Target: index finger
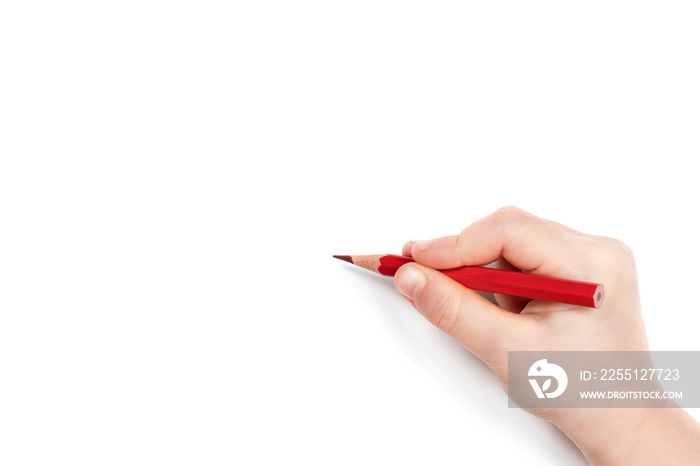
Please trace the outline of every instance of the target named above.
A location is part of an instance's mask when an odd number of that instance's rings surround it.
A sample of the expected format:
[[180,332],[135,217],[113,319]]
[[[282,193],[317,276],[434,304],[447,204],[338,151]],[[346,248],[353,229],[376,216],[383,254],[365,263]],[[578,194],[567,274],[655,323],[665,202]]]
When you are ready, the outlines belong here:
[[483,265],[491,263],[502,256],[514,266],[524,271],[553,276],[571,276],[571,269],[582,264],[587,256],[585,235],[575,234],[548,221],[515,207],[505,207],[465,228],[460,235],[448,236],[432,240],[415,242],[411,247],[411,255],[418,262],[431,268],[446,269],[470,265]]

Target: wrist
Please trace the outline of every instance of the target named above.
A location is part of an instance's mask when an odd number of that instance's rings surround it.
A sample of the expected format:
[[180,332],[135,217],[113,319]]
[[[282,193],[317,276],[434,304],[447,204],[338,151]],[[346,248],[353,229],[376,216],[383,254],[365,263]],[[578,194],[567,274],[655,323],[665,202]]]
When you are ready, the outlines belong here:
[[681,408],[611,408],[609,409],[570,409],[577,412],[566,413],[566,419],[561,422],[554,422],[582,451],[592,465],[689,464],[700,459],[700,424]]

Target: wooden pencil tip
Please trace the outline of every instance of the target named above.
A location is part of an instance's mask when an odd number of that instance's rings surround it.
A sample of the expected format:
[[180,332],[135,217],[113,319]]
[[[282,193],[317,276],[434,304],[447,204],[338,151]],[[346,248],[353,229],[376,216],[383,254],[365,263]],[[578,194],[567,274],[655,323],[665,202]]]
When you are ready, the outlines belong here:
[[346,255],[333,255],[334,258],[348,262],[352,264],[354,264],[353,259],[352,261],[352,256]]

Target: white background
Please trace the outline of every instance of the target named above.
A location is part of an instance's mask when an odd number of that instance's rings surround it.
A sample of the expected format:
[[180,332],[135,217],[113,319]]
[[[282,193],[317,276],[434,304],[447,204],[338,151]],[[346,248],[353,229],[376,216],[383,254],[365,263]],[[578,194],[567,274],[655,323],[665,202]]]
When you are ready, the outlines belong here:
[[576,447],[552,426],[508,405],[495,377],[480,361],[425,321],[395,291],[390,281],[331,259],[332,254],[399,252],[404,241],[451,234],[503,205],[512,204],[586,232],[620,238],[635,250],[650,345],[653,350],[696,350],[700,309],[697,302],[697,157],[700,151],[700,11],[697,2],[564,2],[258,1],[3,2],[0,6],[0,461],[3,465],[250,464],[586,464]]

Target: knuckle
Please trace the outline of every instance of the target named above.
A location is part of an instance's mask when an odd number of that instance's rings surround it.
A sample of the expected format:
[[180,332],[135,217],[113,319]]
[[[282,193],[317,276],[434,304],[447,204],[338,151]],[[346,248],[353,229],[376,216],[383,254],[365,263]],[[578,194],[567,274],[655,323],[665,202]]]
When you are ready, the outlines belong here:
[[457,306],[452,305],[451,300],[447,299],[445,301],[438,311],[437,316],[436,327],[449,335],[451,335],[455,327],[459,310]]
[[507,227],[511,225],[519,223],[529,216],[527,212],[520,208],[512,205],[508,205],[499,209],[493,213],[493,218],[495,222],[503,227]]
[[631,248],[627,244],[620,240],[613,238],[605,238],[608,245],[608,252],[612,260],[617,264],[624,267],[635,266],[635,262],[634,255]]
[[421,289],[421,297],[419,298],[424,305],[424,314],[429,321],[439,329],[448,334],[452,334],[457,321],[460,306],[458,301],[453,293],[436,290],[428,282],[422,291]]
[[613,243],[616,250],[620,255],[625,257],[629,259],[633,259],[634,255],[631,248],[627,244],[622,241],[617,239],[613,239]]
[[593,257],[595,257],[595,265],[602,270],[604,270],[614,279],[625,276],[636,276],[636,264],[634,256],[630,247],[626,244],[618,239],[607,237],[598,237],[595,241],[598,245],[592,250],[596,252]]

